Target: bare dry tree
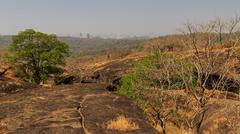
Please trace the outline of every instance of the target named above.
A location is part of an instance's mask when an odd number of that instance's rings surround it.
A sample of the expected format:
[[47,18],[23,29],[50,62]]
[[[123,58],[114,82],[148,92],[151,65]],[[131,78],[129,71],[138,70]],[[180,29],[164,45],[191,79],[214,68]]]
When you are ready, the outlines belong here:
[[134,89],[137,95],[137,103],[141,105],[152,121],[161,126],[164,134],[167,133],[166,126],[169,121],[179,128],[186,127],[192,129],[194,133],[200,133],[202,124],[206,115],[206,113],[211,103],[212,98],[218,98],[218,94],[217,90],[222,90],[220,94],[224,91],[227,93],[229,89],[232,85],[231,76],[235,69],[235,65],[233,64],[233,60],[236,59],[236,51],[238,48],[239,40],[238,25],[240,21],[240,17],[235,17],[228,21],[224,21],[219,18],[204,24],[200,24],[198,25],[188,22],[184,25],[184,29],[182,30],[183,36],[179,36],[184,46],[188,46],[190,48],[186,55],[178,57],[179,51],[174,53],[162,49],[162,40],[150,41],[153,52],[154,60],[150,58],[151,63],[144,63],[147,64],[154,64],[149,69],[148,65],[137,71],[141,74],[137,78],[133,80],[134,85]]
[[182,114],[184,109],[185,110],[191,111],[189,106],[190,100],[183,94],[182,89],[186,87],[190,88],[193,84],[194,79],[193,76],[193,66],[188,62],[172,54],[164,53],[159,49],[154,52],[154,63],[153,67],[149,68],[145,68],[141,69],[141,73],[144,75],[142,80],[141,78],[134,82],[137,90],[137,101],[140,106],[144,109],[148,116],[156,125],[160,125],[164,134],[168,133],[167,132],[166,127],[167,122],[173,122],[179,129],[186,124],[185,121],[186,116]]
[[[186,37],[184,41],[185,45],[190,47],[192,51],[191,60],[194,64],[197,70],[197,84],[200,89],[190,89],[192,88],[187,89],[191,95],[196,99],[198,109],[192,120],[189,124],[190,127],[195,129],[196,133],[200,133],[200,128],[204,118],[207,110],[207,106],[210,98],[212,96],[216,89],[225,89],[226,87],[228,76],[232,68],[231,61],[234,56],[234,52],[236,51],[236,47],[239,43],[238,29],[238,25],[240,21],[240,18],[237,16],[233,18],[228,22],[223,22],[220,18],[205,24],[195,25],[193,23],[187,22],[184,27],[184,30],[182,30],[183,35]],[[211,89],[211,93],[207,93],[207,89]],[[223,34],[225,36],[223,39]]]

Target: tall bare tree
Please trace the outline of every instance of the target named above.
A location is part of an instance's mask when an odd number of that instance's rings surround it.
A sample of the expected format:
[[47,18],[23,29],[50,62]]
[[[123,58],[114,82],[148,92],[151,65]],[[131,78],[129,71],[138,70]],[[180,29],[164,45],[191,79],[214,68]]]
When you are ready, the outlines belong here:
[[[184,41],[185,45],[190,47],[192,51],[192,55],[190,57],[196,68],[197,78],[197,82],[199,89],[188,89],[191,95],[193,95],[196,101],[198,102],[197,105],[198,108],[195,115],[192,120],[189,124],[190,127],[195,129],[196,133],[200,133],[200,128],[206,113],[209,100],[211,96],[212,96],[216,89],[226,89],[227,79],[230,73],[233,68],[231,62],[235,52],[236,48],[239,43],[239,35],[238,33],[239,29],[238,25],[240,21],[240,18],[237,16],[224,23],[221,19],[217,19],[205,24],[194,25],[193,23],[187,22],[184,26],[184,30],[181,31],[185,37]],[[206,89],[211,89],[211,92],[209,94]],[[225,36],[223,39],[223,34]]]

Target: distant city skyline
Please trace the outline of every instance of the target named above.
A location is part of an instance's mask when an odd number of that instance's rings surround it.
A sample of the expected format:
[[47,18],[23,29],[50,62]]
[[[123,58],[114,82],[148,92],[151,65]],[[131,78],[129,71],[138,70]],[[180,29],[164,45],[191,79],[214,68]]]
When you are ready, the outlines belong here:
[[229,18],[236,14],[240,14],[240,0],[0,0],[0,35],[9,35],[16,34],[20,31],[31,28],[43,32],[56,34],[62,36],[80,36],[80,32],[85,35],[89,33],[94,36],[109,37],[145,36],[153,36],[177,33],[177,29],[187,20],[191,20],[195,22],[202,22],[213,19],[216,17]]

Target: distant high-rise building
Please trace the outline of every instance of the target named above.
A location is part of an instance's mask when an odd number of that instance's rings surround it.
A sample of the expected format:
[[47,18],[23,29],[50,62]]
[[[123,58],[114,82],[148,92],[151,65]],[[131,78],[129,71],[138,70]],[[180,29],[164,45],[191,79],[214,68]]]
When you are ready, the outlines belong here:
[[88,32],[87,37],[89,40],[91,37],[91,36]]

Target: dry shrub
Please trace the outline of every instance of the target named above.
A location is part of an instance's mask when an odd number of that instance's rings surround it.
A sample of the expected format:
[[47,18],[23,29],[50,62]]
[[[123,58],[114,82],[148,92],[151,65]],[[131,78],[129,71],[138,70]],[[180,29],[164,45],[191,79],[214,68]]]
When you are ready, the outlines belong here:
[[158,49],[162,51],[174,52],[178,52],[183,51],[187,49],[187,47],[183,45],[181,41],[184,37],[185,36],[179,35],[167,35],[169,36],[164,36],[151,39],[145,42],[145,47],[144,45],[145,50],[150,51]]
[[116,119],[112,120],[107,123],[107,129],[117,130],[122,131],[129,131],[139,129],[139,126],[128,118],[125,118],[127,117],[120,115],[122,116],[117,117]]
[[7,129],[7,127],[5,123],[0,122],[0,134],[5,134]]
[[240,105],[238,104],[237,104],[230,106],[228,105],[225,111],[226,117],[227,118],[225,124],[227,127],[228,128],[230,129],[230,132],[235,134],[240,133]]
[[113,49],[108,52],[107,53],[107,59],[109,60],[120,59],[125,57],[130,54],[131,51],[121,48],[116,48],[114,49]]

